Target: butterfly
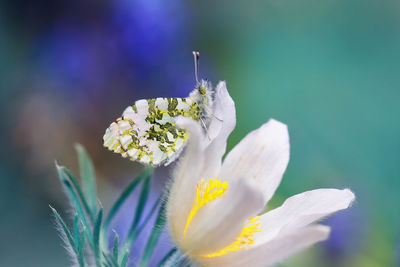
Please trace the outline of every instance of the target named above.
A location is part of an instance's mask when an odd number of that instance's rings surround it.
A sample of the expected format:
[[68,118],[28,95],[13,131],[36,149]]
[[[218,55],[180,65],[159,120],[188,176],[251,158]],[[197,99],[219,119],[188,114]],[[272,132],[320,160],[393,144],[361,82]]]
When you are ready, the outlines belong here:
[[104,146],[110,150],[134,161],[155,166],[158,166],[162,164],[166,166],[171,163],[177,158],[184,147],[188,137],[186,130],[178,128],[174,122],[174,117],[181,116],[187,117],[199,122],[205,129],[212,110],[213,89],[210,83],[205,80],[198,81],[198,72],[199,52],[193,52],[195,64],[195,68],[196,86],[187,98],[166,98],[144,99],[136,101],[134,105],[128,106],[120,117],[107,128],[103,137]]

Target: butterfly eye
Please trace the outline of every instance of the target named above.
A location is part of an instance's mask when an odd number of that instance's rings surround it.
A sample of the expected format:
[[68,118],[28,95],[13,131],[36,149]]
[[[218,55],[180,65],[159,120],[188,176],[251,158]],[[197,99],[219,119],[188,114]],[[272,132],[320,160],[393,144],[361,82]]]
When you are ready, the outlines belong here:
[[206,95],[207,89],[204,87],[200,87],[199,89],[199,93],[202,95]]

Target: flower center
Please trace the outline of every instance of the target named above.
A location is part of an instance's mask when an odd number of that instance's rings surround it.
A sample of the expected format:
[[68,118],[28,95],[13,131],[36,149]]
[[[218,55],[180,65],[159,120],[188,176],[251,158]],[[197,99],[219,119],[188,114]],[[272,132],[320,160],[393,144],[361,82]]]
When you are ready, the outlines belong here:
[[184,235],[185,235],[190,224],[192,220],[201,207],[212,201],[225,195],[225,192],[228,188],[228,182],[221,182],[220,180],[211,178],[207,183],[203,178],[197,183],[196,190],[196,194],[192,208],[187,219],[184,231]]
[[[198,211],[204,206],[208,203],[218,198],[221,198],[225,196],[225,193],[228,188],[228,184],[226,181],[222,182],[220,180],[211,178],[207,183],[205,179],[201,179],[197,184],[196,189],[196,194],[192,208],[187,219],[184,231],[184,235],[185,235],[191,222]],[[250,244],[251,246],[254,242],[253,238],[256,233],[261,231],[260,224],[260,216],[256,216],[251,218],[245,223],[243,228],[241,232],[234,242],[219,251],[204,255],[200,257],[209,258],[216,257],[225,255],[233,252],[239,250],[247,249]]]
[[260,216],[257,216],[250,218],[245,224],[241,232],[235,241],[229,245],[219,251],[212,253],[204,255],[202,255],[202,257],[207,258],[222,256],[233,252],[239,250],[247,249],[250,244],[251,246],[254,242],[253,237],[256,233],[261,231],[260,224],[262,224],[258,221],[260,220]]

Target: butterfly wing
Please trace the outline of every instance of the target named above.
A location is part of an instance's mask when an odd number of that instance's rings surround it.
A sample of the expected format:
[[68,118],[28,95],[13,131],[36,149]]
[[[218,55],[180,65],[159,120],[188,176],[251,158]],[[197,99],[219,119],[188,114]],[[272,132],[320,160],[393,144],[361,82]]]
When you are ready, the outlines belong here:
[[133,106],[128,106],[123,113],[122,117],[113,122],[106,131],[103,138],[105,147],[112,151],[119,153],[124,157],[127,157],[134,161],[138,161],[145,164],[149,164],[157,166],[163,163],[167,165],[177,158],[185,145],[187,138],[186,130],[177,128],[174,122],[173,118],[177,116],[184,116],[199,120],[201,112],[197,104],[189,98],[156,98],[158,99],[137,100]]

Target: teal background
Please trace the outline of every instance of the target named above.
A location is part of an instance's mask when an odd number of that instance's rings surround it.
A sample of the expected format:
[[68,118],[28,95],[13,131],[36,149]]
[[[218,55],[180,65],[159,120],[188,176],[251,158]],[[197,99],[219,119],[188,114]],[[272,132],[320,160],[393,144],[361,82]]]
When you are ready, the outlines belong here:
[[[237,126],[229,140],[229,149],[250,131],[257,128],[271,117],[288,124],[291,141],[291,160],[281,185],[269,207],[275,207],[291,195],[312,189],[324,187],[349,188],[355,192],[357,198],[351,209],[327,220],[333,228],[331,239],[285,262],[281,266],[398,266],[400,249],[400,211],[399,207],[400,171],[400,128],[398,116],[400,111],[400,2],[392,0],[282,1],[171,1],[167,4],[160,1],[118,1],[84,2],[11,0],[0,3],[0,107],[1,115],[0,205],[2,212],[0,223],[0,266],[68,266],[68,260],[53,225],[48,204],[55,205],[67,217],[69,209],[55,175],[54,160],[71,167],[77,173],[73,144],[79,142],[86,146],[97,168],[101,200],[106,206],[120,189],[141,167],[103,149],[101,139],[105,129],[111,121],[118,117],[125,107],[138,99],[160,96],[186,97],[194,84],[191,50],[201,51],[200,74],[215,83],[224,79],[237,107]],[[127,20],[119,20],[130,7],[132,12]],[[123,3],[122,11],[114,7],[116,3]],[[167,177],[168,170],[159,170]]]

